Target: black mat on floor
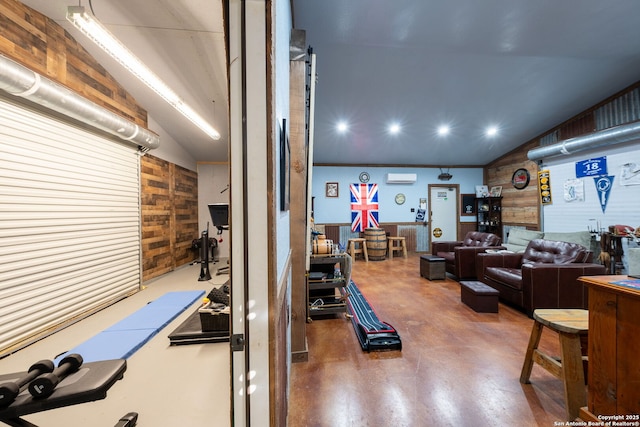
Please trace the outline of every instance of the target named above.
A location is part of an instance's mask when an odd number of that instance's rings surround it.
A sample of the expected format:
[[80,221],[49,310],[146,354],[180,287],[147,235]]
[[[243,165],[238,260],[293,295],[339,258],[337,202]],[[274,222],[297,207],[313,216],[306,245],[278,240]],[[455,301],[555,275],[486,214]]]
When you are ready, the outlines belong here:
[[346,288],[347,292],[347,307],[355,330],[362,349],[366,351],[381,350],[402,350],[402,345],[401,338],[395,329],[388,323],[380,320],[375,311],[353,281],[350,281]]
[[192,314],[169,335],[170,343],[172,345],[177,345],[224,342],[229,342],[229,330],[221,331],[204,332],[203,333],[198,309]]

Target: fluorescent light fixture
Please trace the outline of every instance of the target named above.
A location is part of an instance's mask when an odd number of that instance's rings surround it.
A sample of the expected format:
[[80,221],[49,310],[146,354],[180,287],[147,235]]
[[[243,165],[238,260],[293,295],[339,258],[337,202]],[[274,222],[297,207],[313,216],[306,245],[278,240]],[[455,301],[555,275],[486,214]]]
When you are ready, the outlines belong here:
[[131,52],[92,15],[86,12],[83,6],[68,6],[67,20],[73,24],[76,28],[133,74],[188,119],[212,138],[216,140],[220,139],[220,134],[189,106],[154,73]]

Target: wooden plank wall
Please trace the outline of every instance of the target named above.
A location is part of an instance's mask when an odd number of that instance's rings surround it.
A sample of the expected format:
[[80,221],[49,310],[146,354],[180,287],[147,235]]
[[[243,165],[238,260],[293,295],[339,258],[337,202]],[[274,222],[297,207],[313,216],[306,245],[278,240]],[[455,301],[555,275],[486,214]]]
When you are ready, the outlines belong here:
[[67,32],[53,20],[26,6],[16,0],[0,0],[0,53],[14,60],[36,72],[81,94],[88,99],[144,127],[147,127],[147,113],[123,87]]
[[171,271],[174,265],[171,255],[171,192],[169,163],[147,154],[141,160],[141,182],[142,190],[141,194],[142,228],[143,268],[143,281]]
[[[198,213],[198,176],[197,172],[189,170],[169,162],[169,169],[171,172],[170,182],[171,180],[173,187],[171,203],[172,210],[171,235],[172,243],[170,248],[173,261],[174,268],[191,262],[199,256],[191,249],[193,239],[200,237],[201,230],[199,230]],[[215,229],[210,230],[210,237],[215,234]]]
[[142,221],[143,281],[162,275],[192,261],[197,255],[191,248],[192,240],[199,237],[198,222],[198,201],[197,196],[198,182],[197,173],[147,154],[141,158],[141,177],[142,195],[141,199]]
[[[514,226],[523,226],[529,229],[536,230],[540,229],[540,212],[537,182],[537,175],[538,167],[537,163],[527,159],[527,151],[538,146],[537,140],[524,145],[504,156],[485,168],[485,181],[488,186],[502,186],[502,219],[503,225]],[[511,183],[512,175],[519,168],[526,168],[530,175],[530,183],[525,189],[517,190]]]

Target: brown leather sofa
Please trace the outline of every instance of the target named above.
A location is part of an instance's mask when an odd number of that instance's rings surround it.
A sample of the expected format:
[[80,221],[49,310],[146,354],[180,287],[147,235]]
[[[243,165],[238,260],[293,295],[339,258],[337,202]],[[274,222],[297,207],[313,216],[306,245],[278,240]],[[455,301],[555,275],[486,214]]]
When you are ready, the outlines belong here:
[[475,260],[478,253],[484,252],[488,249],[507,249],[504,247],[500,246],[502,239],[498,236],[491,233],[473,231],[467,233],[463,241],[448,241],[432,242],[432,250],[431,254],[445,259],[445,267],[446,271],[456,276],[459,280],[475,278],[476,276]]
[[524,253],[482,253],[477,255],[476,266],[478,280],[498,290],[502,301],[515,306],[531,316],[534,310],[540,308],[588,308],[588,289],[577,280],[580,276],[599,275],[606,274],[604,265],[592,263],[593,253],[579,244],[541,239],[535,239],[530,241]]

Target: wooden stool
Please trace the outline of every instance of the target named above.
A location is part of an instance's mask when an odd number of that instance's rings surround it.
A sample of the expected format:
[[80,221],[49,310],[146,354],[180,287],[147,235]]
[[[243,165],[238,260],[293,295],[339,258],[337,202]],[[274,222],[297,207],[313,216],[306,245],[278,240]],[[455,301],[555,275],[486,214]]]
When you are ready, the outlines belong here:
[[[567,420],[574,420],[578,417],[580,408],[587,405],[587,394],[584,373],[581,345],[581,339],[588,335],[588,310],[576,309],[538,309],[533,312],[534,323],[525,358],[520,378],[520,383],[528,384],[534,362],[540,365],[552,374],[563,381]],[[561,357],[559,361],[537,349],[544,326],[558,333],[560,341]]]
[[388,237],[388,250],[389,258],[393,258],[394,251],[402,251],[404,258],[407,258],[406,239],[405,237]]
[[348,251],[352,259],[355,260],[355,254],[363,254],[363,259],[364,257],[365,262],[368,262],[368,256],[366,242],[366,238],[353,238],[348,240],[347,251]]

